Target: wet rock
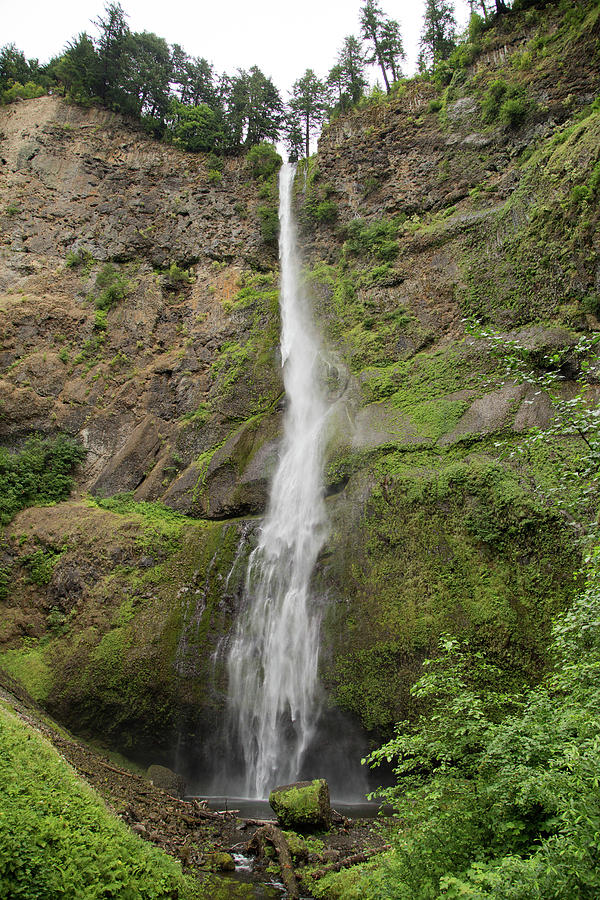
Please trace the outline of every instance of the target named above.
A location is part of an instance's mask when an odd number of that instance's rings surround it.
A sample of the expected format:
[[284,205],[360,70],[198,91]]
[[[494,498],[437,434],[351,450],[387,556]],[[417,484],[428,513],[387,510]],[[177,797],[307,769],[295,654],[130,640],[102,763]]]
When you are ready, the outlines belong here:
[[151,765],[147,771],[147,775],[153,785],[176,797],[181,798],[185,795],[186,785],[184,779],[179,775],[168,768],[160,765]]
[[235,862],[231,854],[221,851],[214,851],[206,855],[205,866],[212,871],[235,871]]
[[277,787],[270,793],[269,802],[281,825],[286,828],[305,830],[329,828],[331,821],[331,813],[328,783],[323,779],[316,779],[312,781],[305,781]]

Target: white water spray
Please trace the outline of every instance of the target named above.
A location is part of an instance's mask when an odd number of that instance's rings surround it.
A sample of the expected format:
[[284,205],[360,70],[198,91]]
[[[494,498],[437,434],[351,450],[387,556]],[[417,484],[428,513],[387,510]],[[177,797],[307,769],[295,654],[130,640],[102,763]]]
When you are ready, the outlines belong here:
[[322,475],[326,406],[318,381],[319,343],[312,329],[307,301],[300,284],[296,231],[292,211],[292,192],[295,168],[286,164],[281,170],[279,195],[281,286],[280,291],[282,367],[287,400],[282,448],[278,465],[272,484],[267,514],[261,529],[258,545],[249,560],[246,588],[247,604],[238,622],[228,658],[230,717],[245,763],[245,796],[263,798],[274,785],[297,780],[304,753],[314,733],[317,711],[317,670],[319,646],[319,616],[311,603],[309,584],[316,560],[327,534]]

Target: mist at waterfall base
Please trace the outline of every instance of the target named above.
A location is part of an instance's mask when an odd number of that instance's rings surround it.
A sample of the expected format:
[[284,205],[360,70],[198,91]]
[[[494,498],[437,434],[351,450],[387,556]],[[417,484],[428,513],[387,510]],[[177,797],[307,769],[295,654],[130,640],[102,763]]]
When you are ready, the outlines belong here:
[[281,337],[280,344],[286,400],[283,437],[266,514],[258,530],[258,540],[249,557],[241,606],[226,651],[228,689],[224,728],[196,754],[196,764],[206,766],[212,756],[212,778],[207,781],[207,768],[199,769],[190,786],[192,792],[264,799],[275,786],[306,779],[327,778],[333,798],[350,801],[363,799],[368,788],[366,774],[359,763],[367,748],[363,731],[339,710],[329,707],[318,679],[320,625],[324,601],[311,592],[311,577],[328,533],[323,481],[324,455],[330,409],[322,389],[323,351],[311,319],[310,303],[302,287],[296,231],[292,208],[295,167],[287,163],[281,169],[279,198],[281,283],[280,288]]

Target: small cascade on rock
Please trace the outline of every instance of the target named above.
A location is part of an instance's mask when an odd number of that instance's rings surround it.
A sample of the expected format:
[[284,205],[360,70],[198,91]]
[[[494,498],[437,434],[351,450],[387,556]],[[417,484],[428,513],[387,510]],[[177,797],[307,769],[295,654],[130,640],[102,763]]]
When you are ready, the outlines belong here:
[[311,322],[307,299],[301,287],[295,225],[292,210],[292,196],[295,168],[288,164],[281,169],[279,198],[281,283],[280,292],[281,328],[281,352],[286,399],[283,442],[271,489],[267,513],[261,529],[258,544],[249,559],[246,581],[246,601],[233,636],[228,659],[228,696],[229,724],[244,767],[243,792],[248,797],[265,797],[272,786],[298,779],[303,756],[314,733],[318,711],[317,678],[320,621],[309,591],[312,572],[327,534],[322,472],[327,406],[318,382],[320,347]]

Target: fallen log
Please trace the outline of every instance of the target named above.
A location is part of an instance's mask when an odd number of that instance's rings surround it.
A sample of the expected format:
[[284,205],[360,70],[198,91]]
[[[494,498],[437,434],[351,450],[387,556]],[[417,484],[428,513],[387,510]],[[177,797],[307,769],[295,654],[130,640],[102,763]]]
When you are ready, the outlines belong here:
[[250,818],[241,820],[247,825],[252,826],[258,826],[260,827],[270,825],[277,826],[277,820],[273,820],[255,819]]
[[324,866],[320,869],[313,871],[309,873],[311,878],[321,878],[328,873],[365,862],[370,858],[376,855],[391,849],[391,845],[386,844],[378,848],[373,848],[351,856],[339,861]]
[[274,846],[278,856],[282,879],[286,889],[289,900],[299,900],[299,889],[295,873],[293,868],[290,850],[288,843],[280,829],[274,825],[269,824],[260,828],[248,843],[246,847],[246,853],[256,855],[264,855],[264,844],[268,841]]

